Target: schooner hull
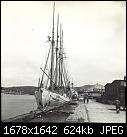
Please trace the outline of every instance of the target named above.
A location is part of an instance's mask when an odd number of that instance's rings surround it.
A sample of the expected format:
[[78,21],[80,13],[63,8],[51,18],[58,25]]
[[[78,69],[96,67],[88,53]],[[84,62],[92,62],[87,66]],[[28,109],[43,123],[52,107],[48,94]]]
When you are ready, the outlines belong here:
[[35,91],[35,96],[37,104],[39,109],[43,110],[47,110],[45,109],[49,110],[49,108],[52,108],[55,107],[53,108],[61,106],[66,103],[71,101],[70,100],[70,99],[66,97],[56,93],[53,93],[46,89],[43,89],[42,93],[41,91]]

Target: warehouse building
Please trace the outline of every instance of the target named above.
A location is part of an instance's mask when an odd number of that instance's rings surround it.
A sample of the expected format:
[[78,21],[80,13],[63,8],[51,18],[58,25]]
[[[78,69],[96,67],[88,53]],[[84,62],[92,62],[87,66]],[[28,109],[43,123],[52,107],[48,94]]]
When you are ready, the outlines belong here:
[[124,80],[115,80],[111,83],[107,83],[105,86],[105,96],[107,100],[114,100],[118,98],[120,101],[122,106],[125,106],[125,92],[126,82],[124,77]]

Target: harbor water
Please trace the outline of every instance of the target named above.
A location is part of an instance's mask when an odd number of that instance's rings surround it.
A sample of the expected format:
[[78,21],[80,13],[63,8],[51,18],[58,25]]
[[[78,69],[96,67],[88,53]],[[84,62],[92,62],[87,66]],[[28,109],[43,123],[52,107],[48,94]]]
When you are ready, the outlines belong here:
[[36,110],[37,108],[36,100],[35,99],[34,95],[17,95],[7,94],[1,93],[1,120],[3,120],[14,117],[18,115],[19,115],[23,114],[28,113],[33,110]]

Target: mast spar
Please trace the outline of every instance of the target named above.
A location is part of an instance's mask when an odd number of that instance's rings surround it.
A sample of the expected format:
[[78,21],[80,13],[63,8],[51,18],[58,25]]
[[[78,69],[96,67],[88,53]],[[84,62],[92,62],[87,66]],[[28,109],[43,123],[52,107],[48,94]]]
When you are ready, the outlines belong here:
[[61,81],[62,93],[63,94],[64,87],[63,83],[64,85],[63,80],[63,30],[61,30]]
[[53,23],[52,36],[52,44],[51,49],[52,47],[51,51],[52,49],[51,54],[51,77],[50,82],[51,92],[53,92],[53,80],[52,82],[53,78],[54,64],[54,43],[55,45],[54,38],[54,21],[55,7],[55,3],[54,1],[53,10]]
[[61,89],[61,23],[60,25],[60,41],[59,54],[59,81],[58,82],[60,83],[58,84]]
[[57,87],[57,85],[58,81],[57,83],[58,79],[57,76],[58,78],[58,45],[59,33],[58,35],[59,27],[59,15],[58,13],[57,24],[57,39],[56,43],[57,41],[56,46],[56,72],[55,83]]

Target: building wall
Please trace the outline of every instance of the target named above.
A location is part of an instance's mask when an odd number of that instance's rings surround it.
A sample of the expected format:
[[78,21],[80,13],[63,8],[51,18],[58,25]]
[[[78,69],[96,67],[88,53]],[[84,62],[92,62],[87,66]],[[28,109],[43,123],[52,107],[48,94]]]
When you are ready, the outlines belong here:
[[107,83],[105,86],[105,97],[108,99],[115,100],[117,98],[120,100],[121,104],[125,104],[125,92],[126,82],[123,80],[115,80],[111,83]]
[[105,86],[105,94],[106,98],[111,98],[111,83],[107,83]]

